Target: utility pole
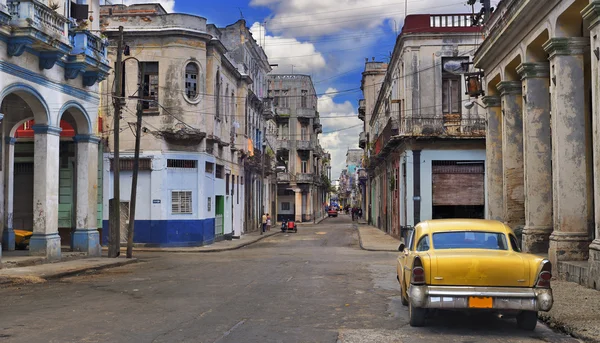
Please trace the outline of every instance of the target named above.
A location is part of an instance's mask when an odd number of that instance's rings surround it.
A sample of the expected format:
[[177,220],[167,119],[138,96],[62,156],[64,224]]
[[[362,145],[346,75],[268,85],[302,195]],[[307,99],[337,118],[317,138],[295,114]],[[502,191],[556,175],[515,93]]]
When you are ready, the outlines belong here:
[[114,185],[112,202],[110,205],[110,214],[111,216],[109,224],[109,249],[108,256],[114,258],[118,257],[120,253],[120,174],[119,142],[122,93],[123,88],[122,79],[123,68],[122,63],[123,39],[123,26],[119,26],[119,35],[117,47],[117,58],[115,72],[116,89],[113,97],[114,111],[114,121],[113,125],[114,129],[113,136],[114,141],[113,148],[113,187]]
[[144,84],[145,64],[138,62],[139,70],[138,96],[137,111],[136,115],[137,119],[136,126],[136,133],[135,148],[131,191],[130,208],[130,212],[127,236],[127,247],[126,258],[132,258],[135,216],[137,192],[137,185],[139,166],[139,160],[140,148],[142,119],[144,98],[143,96]]

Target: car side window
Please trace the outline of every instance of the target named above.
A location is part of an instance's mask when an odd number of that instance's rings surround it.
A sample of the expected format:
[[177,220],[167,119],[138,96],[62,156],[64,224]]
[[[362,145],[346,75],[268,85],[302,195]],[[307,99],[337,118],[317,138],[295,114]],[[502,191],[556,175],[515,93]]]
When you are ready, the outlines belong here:
[[429,236],[427,236],[429,235],[425,236],[420,239],[418,245],[417,243],[416,251],[428,251],[430,247]]
[[405,246],[409,249],[407,250],[413,250],[414,236],[414,230],[410,230],[408,234],[407,245]]
[[514,235],[510,234],[509,237],[510,243],[513,251],[517,252],[521,252],[520,246],[519,246],[517,238]]

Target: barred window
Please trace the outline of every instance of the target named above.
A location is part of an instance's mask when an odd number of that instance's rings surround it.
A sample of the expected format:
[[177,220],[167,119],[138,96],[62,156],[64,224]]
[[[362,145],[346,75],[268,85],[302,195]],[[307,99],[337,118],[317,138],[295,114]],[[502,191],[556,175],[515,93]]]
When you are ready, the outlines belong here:
[[193,100],[197,98],[198,92],[198,82],[199,70],[198,66],[194,63],[188,63],[186,67],[185,74],[185,92],[188,99]]
[[[126,159],[121,158],[119,161],[120,171],[132,171],[133,169],[134,160],[130,158],[126,158]],[[148,171],[152,170],[151,165],[152,167],[152,160],[150,159],[140,158],[139,161],[139,170],[141,171],[145,170]],[[114,169],[114,159],[110,158],[110,170],[113,171]]]
[[205,165],[205,172],[211,174],[213,174],[214,170],[214,163],[210,162],[206,162]]
[[224,166],[222,165],[217,164],[216,169],[216,173],[215,177],[219,179],[223,179],[224,177]]
[[167,162],[167,167],[170,168],[194,169],[198,168],[197,167],[197,161],[195,160],[188,160],[172,159],[168,159]]
[[172,214],[193,214],[192,207],[192,191],[172,191]]

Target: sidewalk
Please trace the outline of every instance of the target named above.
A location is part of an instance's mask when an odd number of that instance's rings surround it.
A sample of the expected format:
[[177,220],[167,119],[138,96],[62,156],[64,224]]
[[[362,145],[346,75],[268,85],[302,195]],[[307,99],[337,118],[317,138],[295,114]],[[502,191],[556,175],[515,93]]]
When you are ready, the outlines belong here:
[[374,251],[383,251],[398,252],[398,248],[400,244],[399,240],[393,237],[374,227],[367,225],[361,223],[365,222],[359,222],[358,227],[359,240],[360,246],[363,250]]
[[[136,252],[161,252],[184,253],[198,253],[217,252],[234,250],[239,249],[271,236],[279,234],[281,232],[279,227],[271,228],[271,231],[260,234],[260,232],[254,232],[242,235],[240,239],[226,240],[209,245],[197,247],[150,247],[135,245],[133,249]],[[121,247],[122,252],[126,252],[126,247]],[[107,250],[107,247],[103,247],[103,250]]]
[[108,268],[121,266],[137,262],[137,259],[113,258],[99,257],[101,258],[84,258],[75,260],[41,264],[24,267],[20,267],[0,269],[0,285],[32,283],[43,283],[50,279],[54,279],[76,274],[91,270],[99,270]]

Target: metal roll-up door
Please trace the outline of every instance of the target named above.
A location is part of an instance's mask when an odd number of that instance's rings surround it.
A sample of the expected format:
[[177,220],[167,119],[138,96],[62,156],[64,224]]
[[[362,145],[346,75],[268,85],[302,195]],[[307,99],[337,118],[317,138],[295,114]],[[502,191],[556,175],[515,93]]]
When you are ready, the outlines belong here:
[[484,183],[484,178],[485,172],[484,165],[484,161],[432,161],[433,206],[482,206],[485,204]]

